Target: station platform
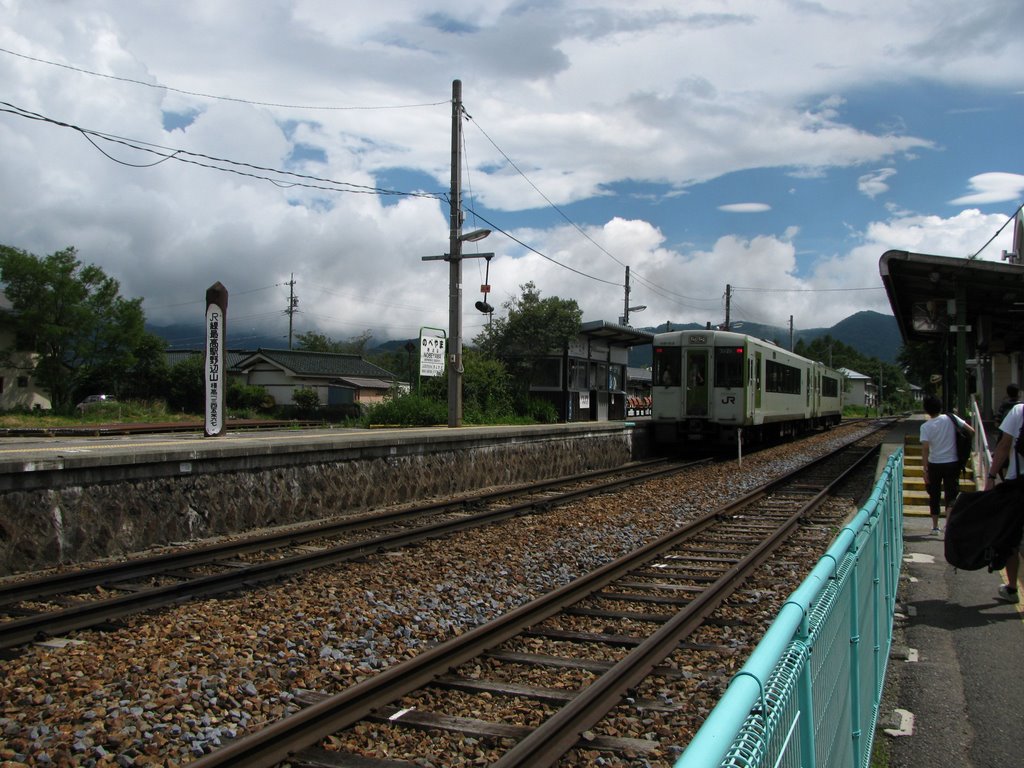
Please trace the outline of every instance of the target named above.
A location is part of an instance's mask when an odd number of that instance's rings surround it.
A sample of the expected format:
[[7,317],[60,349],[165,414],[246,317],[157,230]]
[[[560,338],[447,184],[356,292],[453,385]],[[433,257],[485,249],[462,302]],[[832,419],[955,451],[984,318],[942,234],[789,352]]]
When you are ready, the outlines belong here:
[[[936,765],[945,768],[991,768],[1024,765],[1024,750],[1020,741],[1024,727],[1024,614],[1021,607],[997,600],[996,593],[1004,577],[999,573],[958,571],[945,562],[943,535],[933,536],[926,506],[907,505],[904,517],[904,561],[897,600],[899,612],[876,739],[876,752],[885,755],[888,768],[913,768]],[[895,423],[883,446],[883,459],[903,445],[907,436],[917,437],[923,414]]]

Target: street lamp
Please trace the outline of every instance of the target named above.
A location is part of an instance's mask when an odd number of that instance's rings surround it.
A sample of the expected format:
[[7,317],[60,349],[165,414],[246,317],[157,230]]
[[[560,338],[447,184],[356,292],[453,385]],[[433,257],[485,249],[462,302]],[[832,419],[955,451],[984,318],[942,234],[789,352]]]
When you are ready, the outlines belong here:
[[492,230],[488,229],[478,229],[459,235],[458,239],[462,242],[476,242],[485,238],[491,234]]
[[635,306],[630,306],[625,308],[626,314],[619,318],[620,325],[628,326],[629,320],[629,312],[640,312],[647,309],[647,305],[637,305]]

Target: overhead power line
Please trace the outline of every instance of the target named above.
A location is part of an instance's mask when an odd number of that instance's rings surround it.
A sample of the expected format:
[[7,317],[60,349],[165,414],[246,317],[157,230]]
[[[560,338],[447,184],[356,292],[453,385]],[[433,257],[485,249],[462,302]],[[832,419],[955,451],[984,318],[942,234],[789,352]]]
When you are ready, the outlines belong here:
[[[218,171],[266,181],[283,188],[300,187],[336,192],[416,197],[444,201],[448,200],[447,192],[412,192],[374,187],[282,170],[180,149],[171,148],[85,128],[30,111],[7,102],[0,102],[0,111],[78,132],[108,159],[130,167],[148,167],[170,159]],[[96,139],[117,144],[139,152],[154,154],[160,157],[157,163],[143,164],[127,163],[111,155],[98,145]],[[588,278],[612,285],[620,284],[590,275],[560,262],[521,241],[470,209],[465,209],[525,248],[557,265]],[[289,180],[269,177],[267,173],[284,177]]]
[[[622,267],[627,267],[625,263],[595,240],[580,226],[574,221],[539,188],[516,163],[491,137],[472,116],[464,112],[465,116],[501,155],[513,170],[523,178],[551,208],[579,233],[602,252]],[[696,297],[690,297],[670,291],[657,283],[646,278],[631,267],[631,276],[651,292],[668,300],[684,306],[693,306],[686,302],[701,302],[706,300]],[[587,275],[586,276],[604,282],[610,282]],[[621,285],[616,283],[608,284]]]
[[201,98],[277,108],[324,111],[341,111],[415,108],[448,105],[450,101],[397,105],[355,106],[303,105],[268,102],[179,89],[169,86],[116,75],[101,73],[75,66],[28,55],[0,47],[0,53],[94,77],[107,79]]
[[622,286],[622,284],[604,279],[584,272],[561,262],[541,252],[525,243],[472,209],[466,208],[467,212],[469,212],[493,230],[499,232],[526,249],[535,254],[563,268],[582,276],[595,281],[618,287]]
[[[412,192],[374,187],[289,171],[173,148],[84,128],[36,113],[6,102],[0,102],[0,112],[5,112],[21,117],[73,130],[79,133],[107,158],[117,163],[131,167],[149,167],[168,160],[173,160],[227,173],[263,180],[284,188],[300,187],[335,192],[416,197],[440,200],[446,199],[445,193]],[[128,163],[113,156],[98,145],[96,140],[117,144],[133,150],[158,156],[160,160],[147,164]],[[264,174],[274,174],[284,178],[274,178]]]
[[1014,221],[1024,208],[1024,204],[1022,202],[1008,218],[1006,222],[1000,227],[984,245],[968,258],[971,260],[976,259],[984,249],[988,247],[1010,223]]

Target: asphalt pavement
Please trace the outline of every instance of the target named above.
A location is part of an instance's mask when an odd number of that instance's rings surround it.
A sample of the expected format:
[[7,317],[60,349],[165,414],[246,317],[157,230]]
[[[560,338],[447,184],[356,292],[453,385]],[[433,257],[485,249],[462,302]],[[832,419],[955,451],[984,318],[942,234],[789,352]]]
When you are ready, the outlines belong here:
[[[918,768],[931,765],[946,768],[1006,768],[1024,765],[1024,749],[1019,741],[1024,723],[1024,614],[1021,607],[997,600],[996,593],[1003,575],[982,570],[970,572],[955,570],[944,561],[943,536],[932,536],[928,517],[906,517],[904,524],[904,566],[898,598],[903,616],[893,644],[905,646],[907,660],[890,661],[885,708],[880,714],[881,726],[889,725],[892,735],[877,736],[888,740],[890,768]],[[902,720],[890,717],[893,709],[901,710]]]

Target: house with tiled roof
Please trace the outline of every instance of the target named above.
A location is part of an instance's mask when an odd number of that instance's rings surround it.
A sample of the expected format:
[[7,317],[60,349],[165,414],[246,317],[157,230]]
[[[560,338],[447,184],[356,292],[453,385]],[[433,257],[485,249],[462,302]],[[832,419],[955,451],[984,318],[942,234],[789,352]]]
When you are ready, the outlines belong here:
[[[33,352],[18,348],[18,340],[15,333],[4,323],[0,323],[0,410],[4,411],[22,409],[51,409],[51,403],[48,393],[35,383],[34,371],[38,356]],[[0,290],[0,318],[12,311],[12,305],[4,293]]]
[[229,372],[247,385],[260,386],[280,405],[292,405],[292,396],[296,389],[312,389],[318,394],[321,404],[329,406],[376,403],[383,399],[396,384],[394,374],[354,354],[315,352],[301,350],[261,349],[231,364]]
[[876,407],[878,403],[877,398],[877,387],[870,376],[842,367],[838,371],[844,375],[846,383],[846,389],[843,400],[844,404],[868,407]]

